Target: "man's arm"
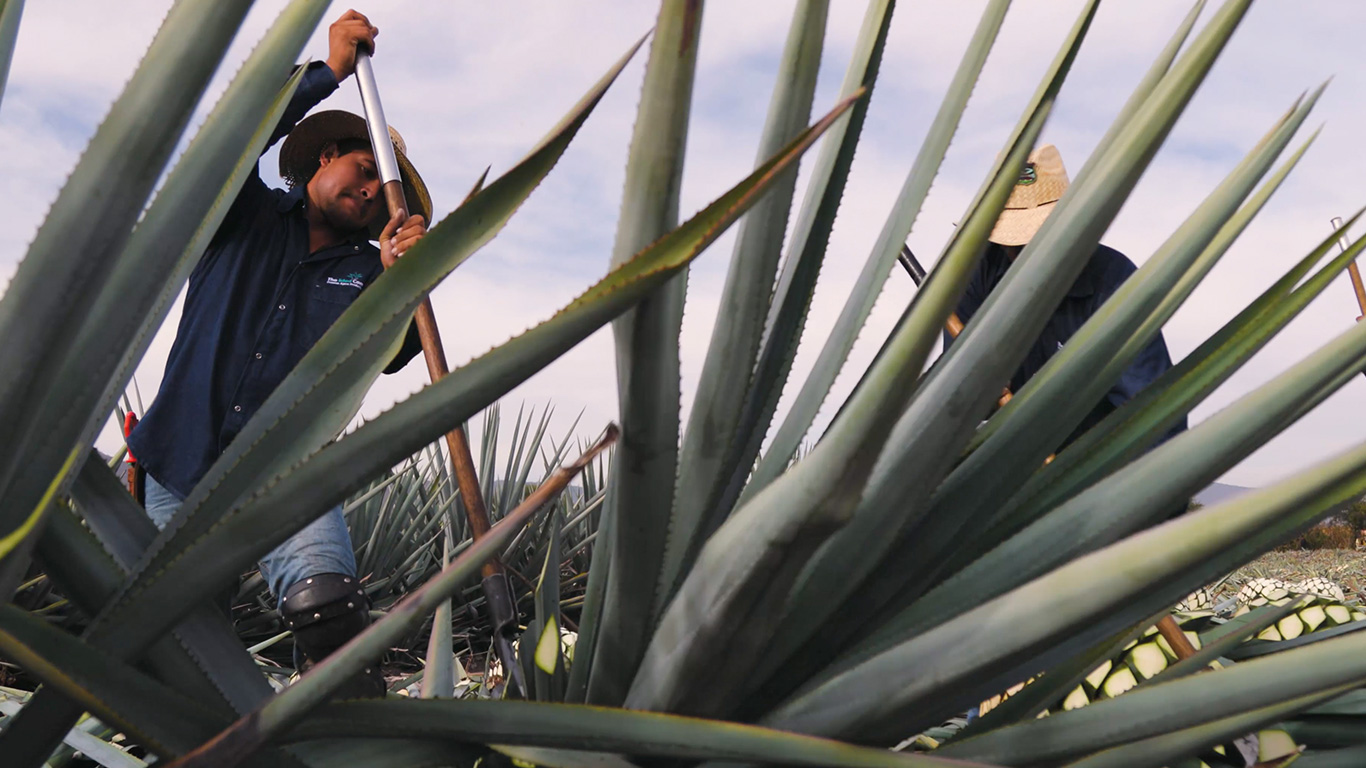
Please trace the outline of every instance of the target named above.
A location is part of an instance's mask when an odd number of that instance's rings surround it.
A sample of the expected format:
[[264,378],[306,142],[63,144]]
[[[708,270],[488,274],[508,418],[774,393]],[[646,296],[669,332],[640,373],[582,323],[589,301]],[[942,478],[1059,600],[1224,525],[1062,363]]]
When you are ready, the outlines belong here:
[[[1113,410],[1136,396],[1173,366],[1163,335],[1159,331],[1122,373],[1119,379],[1107,393],[1106,400]],[[1107,272],[1097,293],[1092,313],[1100,308],[1138,268],[1126,258],[1121,260],[1115,260]],[[1162,443],[1186,429],[1186,420],[1183,418],[1162,437]]]
[[[312,62],[308,67],[265,146],[263,153],[287,135],[310,110],[338,89],[339,83],[354,72],[357,45],[364,43],[372,50],[378,29],[371,26],[365,16],[354,11],[348,11],[329,27],[329,55],[326,62]],[[220,228],[219,232],[231,230],[231,222],[255,205],[267,199],[269,190],[260,176],[259,163],[246,180]]]
[[403,345],[383,371],[384,374],[393,374],[404,368],[412,359],[422,352],[421,342],[415,321],[411,321],[404,340]]
[[[1108,392],[1106,398],[1114,409],[1135,397],[1173,366],[1162,334],[1158,333],[1122,373],[1120,378]],[[1184,416],[1177,424],[1173,425],[1163,437],[1162,442],[1187,429]]]
[[371,25],[366,16],[350,9],[329,27],[329,54],[326,62],[312,62],[267,144],[267,149],[288,134],[310,109],[337,90],[339,84],[354,73],[357,47],[363,45],[373,52],[379,30]]
[[[1134,397],[1173,366],[1163,336],[1160,331],[1124,371],[1120,378],[1106,395],[1106,400],[1113,408],[1117,408]],[[1184,432],[1187,428],[1187,417],[1183,416],[1146,449],[1151,450]],[[1178,503],[1166,513],[1166,519],[1174,519],[1188,511],[1188,502],[1183,501]],[[1090,423],[1083,423],[1077,430],[1074,437],[1095,425]]]
[[262,149],[263,153],[286,136],[311,109],[338,89],[338,81],[330,68],[323,62],[314,62],[310,63],[266,144]]
[[[972,273],[963,294],[960,298],[955,310],[956,315],[965,326],[984,301],[989,290],[985,284],[984,265],[985,257],[979,261],[976,269]],[[953,340],[953,336],[946,330],[943,333],[943,351],[947,352]]]
[[[267,143],[262,149],[263,153],[289,133],[309,110],[337,89],[337,81],[329,68],[320,61],[310,64]],[[260,176],[259,160],[244,182],[218,229],[219,234],[233,231],[239,221],[272,200],[271,191]]]

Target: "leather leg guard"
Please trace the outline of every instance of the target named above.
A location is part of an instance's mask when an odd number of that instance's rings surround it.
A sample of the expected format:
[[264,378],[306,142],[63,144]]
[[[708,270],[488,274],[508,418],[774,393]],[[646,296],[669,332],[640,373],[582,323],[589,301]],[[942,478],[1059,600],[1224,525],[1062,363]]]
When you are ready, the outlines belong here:
[[[369,603],[356,577],[330,573],[313,576],[290,586],[280,604],[280,612],[286,626],[293,632],[296,645],[305,657],[299,670],[301,674],[324,659],[362,631],[369,623]],[[336,698],[381,698],[386,693],[383,678],[376,663],[345,684],[336,694]]]

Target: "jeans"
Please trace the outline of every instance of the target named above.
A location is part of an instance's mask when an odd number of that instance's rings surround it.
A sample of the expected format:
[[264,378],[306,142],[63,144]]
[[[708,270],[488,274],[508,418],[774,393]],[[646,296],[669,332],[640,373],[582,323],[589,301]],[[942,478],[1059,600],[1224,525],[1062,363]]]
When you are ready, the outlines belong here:
[[[327,512],[282,543],[260,560],[261,573],[277,600],[294,584],[310,577],[328,573],[335,573],[355,577],[357,569],[351,542],[340,504]],[[180,509],[183,500],[148,474],[145,483],[145,509],[158,528],[164,528]]]

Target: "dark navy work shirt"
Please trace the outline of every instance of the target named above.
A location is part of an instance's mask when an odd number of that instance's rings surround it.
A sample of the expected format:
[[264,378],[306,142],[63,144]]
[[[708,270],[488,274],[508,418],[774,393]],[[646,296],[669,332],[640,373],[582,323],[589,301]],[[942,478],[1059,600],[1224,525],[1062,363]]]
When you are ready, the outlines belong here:
[[[178,330],[156,399],[128,439],[130,450],[153,478],[183,499],[282,380],[364,288],[383,272],[378,249],[363,236],[310,254],[303,185],[288,191],[267,188],[258,171],[250,175],[191,275]],[[285,136],[306,112],[339,87],[331,70],[319,61],[306,72],[267,146]],[[412,327],[403,350],[386,372],[398,370],[421,349]]]
[[[1042,330],[1008,384],[1012,392],[1019,392],[1024,386],[1121,285],[1137,269],[1129,259],[1114,249],[1101,245],[1090,259]],[[1163,337],[1159,332],[1123,372],[1120,378],[1065,442],[1070,443],[1156,379],[1173,365]],[[991,244],[980,261],[957,308],[958,317],[966,324],[1009,269],[1011,261],[1003,247]],[[1167,439],[1187,428],[1184,418],[1163,437]]]

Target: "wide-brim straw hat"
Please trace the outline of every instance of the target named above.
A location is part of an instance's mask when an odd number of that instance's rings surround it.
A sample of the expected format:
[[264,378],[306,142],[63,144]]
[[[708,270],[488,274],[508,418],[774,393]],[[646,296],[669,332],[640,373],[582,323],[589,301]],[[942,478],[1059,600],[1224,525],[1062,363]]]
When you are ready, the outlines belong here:
[[1011,246],[1021,246],[1028,243],[1053,211],[1069,185],[1069,179],[1060,155],[1055,146],[1049,144],[1040,146],[1032,152],[1006,204],[989,237],[990,242]]
[[[329,110],[310,115],[296,125],[282,145],[279,156],[279,173],[291,188],[307,184],[319,168],[321,151],[329,144],[350,140],[371,140],[364,117],[342,110]],[[432,203],[428,189],[406,154],[406,145],[399,133],[390,125],[389,132],[395,150],[405,197],[410,214],[422,215],[429,226],[431,225]],[[377,239],[389,219],[387,213],[380,213],[372,224],[369,232],[371,239]]]

